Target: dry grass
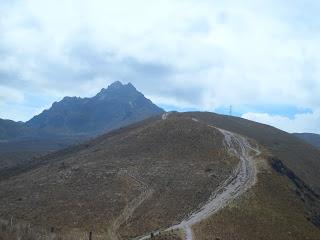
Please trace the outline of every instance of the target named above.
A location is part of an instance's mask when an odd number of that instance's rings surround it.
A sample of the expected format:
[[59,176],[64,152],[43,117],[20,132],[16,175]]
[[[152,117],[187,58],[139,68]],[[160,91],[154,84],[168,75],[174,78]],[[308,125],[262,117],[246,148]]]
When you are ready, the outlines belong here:
[[237,117],[233,117],[211,113],[199,112],[191,112],[187,113],[176,114],[177,116],[184,117],[195,117],[206,123],[214,125],[220,128],[246,136],[257,141],[261,145],[270,151],[272,155],[278,158],[314,191],[320,195],[320,150],[308,144],[289,133],[280,130],[273,127]]
[[259,167],[258,180],[257,184],[244,195],[222,210],[193,228],[197,240],[271,240],[303,240],[307,239],[312,240],[320,240],[320,230],[309,221],[307,220],[303,203],[295,193],[295,187],[286,176],[278,175],[264,160],[260,160],[256,165]]
[[182,236],[181,232],[177,231],[171,231],[167,232],[161,232],[155,235],[150,239],[154,240],[183,240],[183,234]]
[[[5,220],[0,220],[0,240],[90,240],[90,232],[81,232],[77,230],[74,230],[68,233],[61,232],[57,229],[50,227],[45,228],[42,226],[37,226],[16,221],[15,219],[11,218],[9,221]],[[94,232],[91,232],[91,240],[104,240],[108,239],[106,234],[98,234]]]
[[[108,240],[110,228],[116,221],[118,231],[113,235],[123,239],[128,239],[169,226],[178,222],[208,199],[219,183],[227,177],[238,161],[227,153],[222,144],[223,136],[213,128],[208,128],[207,123],[250,137],[266,148],[273,155],[279,158],[305,182],[314,189],[319,189],[318,166],[319,152],[289,135],[273,128],[241,119],[209,114],[189,113],[187,114],[172,114],[166,122],[155,118],[110,133],[85,144],[52,154],[43,158],[37,163],[0,183],[0,216],[7,219],[13,216],[40,228],[34,228],[33,232],[38,233],[53,226],[67,240],[67,236],[76,236],[80,239],[91,230]],[[238,200],[194,228],[195,235],[198,239],[227,240],[305,240],[319,240],[320,232],[306,217],[307,207],[296,193],[296,187],[287,176],[279,174],[270,167],[268,162],[262,160],[257,163],[258,169],[258,183]],[[152,193],[140,204],[136,204],[145,188],[151,189]],[[154,238],[161,239],[182,239],[181,234],[171,235],[166,234]],[[191,116],[202,120],[197,122],[191,120]],[[131,216],[125,216],[123,209]],[[130,206],[134,206],[134,211],[129,210]]]
[[[127,239],[168,226],[179,221],[207,200],[218,184],[226,178],[238,162],[237,158],[231,157],[223,147],[223,137],[220,132],[203,124],[195,122],[190,119],[173,118],[164,121],[156,119],[115,131],[85,144],[53,154],[40,160],[38,165],[33,166],[21,173],[0,182],[0,217],[8,219],[12,216],[25,222],[48,228],[53,227],[64,234],[73,233],[75,228],[82,232],[92,231],[103,235],[110,233],[110,228],[116,222],[118,233],[123,239]],[[139,197],[146,187],[152,190],[152,194],[147,195],[146,199],[140,203]],[[133,206],[135,211],[129,208]]]
[[57,240],[64,239],[58,234],[54,233],[54,229],[49,230],[33,227],[29,224],[17,223],[12,219],[9,221],[3,221],[5,220],[0,221],[0,240],[33,240],[37,239],[42,240]]

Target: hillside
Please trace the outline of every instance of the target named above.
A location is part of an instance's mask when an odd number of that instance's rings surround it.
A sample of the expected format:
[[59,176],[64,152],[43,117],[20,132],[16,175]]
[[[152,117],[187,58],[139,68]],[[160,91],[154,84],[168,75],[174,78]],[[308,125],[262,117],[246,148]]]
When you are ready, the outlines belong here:
[[[224,239],[300,239],[318,239],[320,235],[317,229],[312,230],[315,225],[318,229],[320,225],[320,198],[319,193],[320,185],[320,181],[318,177],[320,173],[320,152],[315,148],[290,134],[270,126],[239,118],[209,113],[205,113],[193,112],[180,115],[180,117],[188,116],[230,131],[235,132],[255,140],[264,149],[264,159],[258,164],[258,183],[243,196],[218,214],[210,218],[201,225],[197,225],[194,231],[200,235],[199,239],[214,239],[214,236]],[[307,237],[303,231],[307,229],[313,231],[312,237]],[[249,232],[253,228],[258,230],[255,232]],[[313,226],[306,222],[306,218]],[[208,234],[213,237],[208,238]]]
[[182,219],[200,204],[206,201],[218,185],[229,176],[238,161],[235,157],[231,156],[223,146],[223,135],[217,130],[189,119],[180,119],[172,118],[165,120],[155,118],[138,124],[109,133],[83,145],[78,146],[41,158],[32,166],[0,183],[0,211],[1,217],[7,219],[13,217],[36,225],[40,224],[48,228],[53,226],[66,234],[92,230],[107,237],[118,233],[126,239],[143,234],[152,230],[167,226]]
[[319,134],[309,133],[296,133],[292,134],[295,135],[295,136],[300,138],[301,139],[314,146],[320,149],[320,136]]
[[187,113],[183,115],[198,118],[207,123],[248,137],[255,140],[270,151],[274,157],[279,159],[290,169],[296,174],[309,186],[320,195],[320,180],[318,176],[320,176],[320,158],[319,151],[310,145],[286,132],[280,130],[273,127],[255,122],[240,118],[210,113],[203,113],[196,112],[192,113]]
[[[275,128],[243,119],[215,114],[194,112],[195,113],[172,113],[146,120],[111,132],[81,145],[76,146],[36,159],[18,171],[7,174],[0,182],[0,217],[8,221],[12,216],[17,223],[31,223],[28,232],[44,232],[52,237],[59,236],[63,239],[79,239],[92,231],[95,239],[130,239],[155,232],[156,239],[188,239],[265,240],[269,239],[284,240],[320,239],[320,228],[319,167],[319,151],[293,136]],[[48,233],[53,228],[55,233]]]

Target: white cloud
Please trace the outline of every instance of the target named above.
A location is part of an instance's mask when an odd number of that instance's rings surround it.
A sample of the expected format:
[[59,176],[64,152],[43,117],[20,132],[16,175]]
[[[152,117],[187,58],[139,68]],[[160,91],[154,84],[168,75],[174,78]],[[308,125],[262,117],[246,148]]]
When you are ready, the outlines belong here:
[[276,115],[272,115],[265,113],[247,113],[242,115],[242,117],[250,120],[270,125],[274,126],[285,131],[293,133],[294,132],[311,132],[320,134],[320,110],[318,109],[313,112],[297,114],[292,118]]
[[[173,0],[150,1],[146,0],[121,0],[117,1],[105,0],[78,1],[74,0],[16,0],[11,3],[0,3],[0,86],[14,88],[19,91],[35,95],[41,92],[58,99],[64,95],[90,96],[97,90],[116,80],[130,81],[157,103],[174,105],[179,108],[193,107],[203,110],[213,110],[224,105],[273,104],[291,105],[314,109],[319,108],[320,82],[320,36],[318,32],[320,3],[316,1],[265,1],[243,0],[239,1]],[[9,95],[4,101],[10,101]],[[0,117],[4,113],[0,110]]]
[[[44,105],[44,106],[40,108],[24,105],[14,104],[10,104],[2,103],[4,104],[0,104],[0,106],[2,113],[1,118],[4,119],[8,119],[12,120],[13,119],[17,121],[25,121],[29,120],[29,116],[31,115],[32,116],[38,115],[40,113],[45,109],[51,106],[52,105]],[[17,110],[18,108],[18,112]]]
[[0,108],[2,103],[3,104],[4,102],[15,103],[23,103],[24,98],[24,94],[20,91],[13,88],[2,86],[0,86]]

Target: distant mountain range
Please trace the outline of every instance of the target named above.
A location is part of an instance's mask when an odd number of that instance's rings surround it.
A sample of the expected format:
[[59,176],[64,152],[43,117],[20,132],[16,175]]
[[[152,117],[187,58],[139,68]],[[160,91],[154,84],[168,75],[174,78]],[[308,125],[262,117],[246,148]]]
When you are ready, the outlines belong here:
[[0,140],[9,140],[23,137],[48,136],[64,135],[92,136],[100,134],[147,118],[164,112],[164,110],[155,105],[134,87],[131,83],[124,84],[118,81],[111,84],[107,89],[103,89],[95,96],[91,98],[69,97],[64,97],[61,101],[53,103],[51,108],[34,117],[25,123],[21,122],[16,122],[9,120],[0,120]]
[[309,133],[296,133],[292,134],[294,135],[305,141],[314,146],[320,149],[320,136],[319,134]]
[[23,135],[27,134],[28,131],[27,128],[23,122],[16,122],[11,120],[1,119],[0,120],[0,141],[4,141],[22,136]]
[[111,130],[125,126],[145,119],[163,113],[164,110],[155,105],[140,92],[130,83],[125,85],[118,81],[113,83],[106,89],[102,89],[98,94],[91,98],[69,97],[65,97],[61,101],[53,103],[50,109],[44,111],[27,122],[16,122],[9,120],[0,119],[0,154],[0,170],[4,167],[15,167],[17,163],[26,158],[31,158],[36,155],[42,154],[63,148],[69,145],[80,142],[97,135],[105,133]]
[[63,98],[60,102],[55,102],[50,109],[45,111],[26,122],[26,126],[30,128],[40,130],[47,133],[65,135],[87,135],[92,136],[142,120],[155,115],[160,114],[165,111],[154,104],[141,93],[130,83],[124,85],[118,81],[110,85],[107,89],[103,89],[95,96],[91,98],[67,97]]

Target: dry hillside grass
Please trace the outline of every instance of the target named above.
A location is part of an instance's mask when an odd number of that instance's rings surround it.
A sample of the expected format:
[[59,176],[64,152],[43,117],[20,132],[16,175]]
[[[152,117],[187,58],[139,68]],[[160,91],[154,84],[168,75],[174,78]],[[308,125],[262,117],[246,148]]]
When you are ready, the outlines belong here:
[[[310,145],[290,134],[273,127],[247,120],[240,118],[208,113],[193,112],[193,113],[174,114],[178,117],[193,117],[199,119],[203,122],[243,135],[255,140],[262,146],[269,151],[271,159],[274,159],[269,163],[274,165],[273,168],[280,174],[285,175],[287,179],[294,187],[292,192],[297,193],[291,196],[300,200],[303,204],[305,217],[316,226],[320,227],[320,151],[316,148]],[[292,211],[297,211],[293,209]]]
[[200,119],[201,121],[229,131],[237,133],[255,140],[264,147],[270,151],[273,156],[279,159],[312,189],[320,195],[320,150],[299,139],[293,135],[270,126],[251,121],[237,117],[233,117],[211,113],[201,112],[191,112],[189,113],[177,113],[175,117],[192,117]]
[[[63,150],[38,159],[18,171],[8,173],[0,183],[0,217],[9,220],[12,216],[20,222],[30,223],[33,229],[54,229],[61,239],[69,240],[70,236],[84,236],[92,230],[96,239],[127,239],[167,227],[178,222],[206,201],[219,184],[226,179],[239,160],[230,156],[223,145],[223,137],[219,131],[208,126],[208,124],[247,136],[264,149],[264,156],[257,162],[258,170],[258,180],[256,185],[221,211],[192,228],[197,240],[265,240],[269,239],[280,240],[320,240],[320,234],[320,213],[319,183],[320,169],[320,151],[291,135],[274,128],[242,119],[208,113],[172,113],[167,120],[153,118],[112,132],[87,143]],[[153,239],[183,239],[180,234],[163,233]]]
[[257,162],[258,170],[258,183],[244,195],[234,201],[224,209],[194,227],[193,229],[197,240],[267,240],[271,239],[278,240],[320,240],[320,230],[306,218],[305,207],[303,203],[296,194],[296,187],[287,177],[279,174],[275,171],[265,159],[261,159]]
[[218,184],[226,178],[239,161],[228,154],[223,145],[223,137],[220,132],[204,124],[193,121],[191,119],[170,117],[167,121],[156,118],[115,131],[85,144],[52,154],[38,160],[32,165],[0,182],[0,217],[6,219],[14,218],[30,224],[48,229],[54,227],[56,231],[63,234],[93,231],[94,234],[101,234],[107,238],[116,237],[126,239],[169,226],[179,221],[189,213],[207,200]]

